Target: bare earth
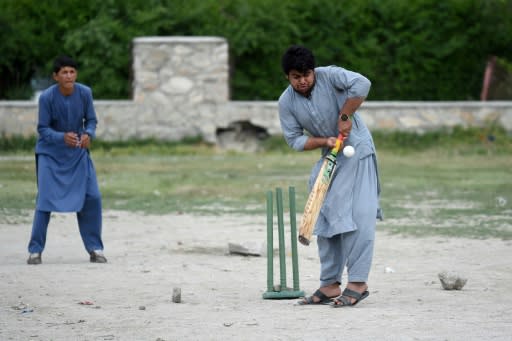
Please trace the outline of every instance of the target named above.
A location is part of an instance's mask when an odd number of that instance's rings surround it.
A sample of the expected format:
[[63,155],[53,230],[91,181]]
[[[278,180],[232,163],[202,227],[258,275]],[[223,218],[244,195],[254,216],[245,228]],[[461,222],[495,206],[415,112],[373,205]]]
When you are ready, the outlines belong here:
[[[104,213],[104,240],[109,264],[91,264],[83,248],[74,214],[59,214],[52,217],[42,266],[26,265],[26,248],[31,224],[0,225],[0,340],[354,340],[512,340],[512,241],[444,238],[406,238],[378,232],[374,261],[369,283],[371,295],[355,307],[335,309],[328,306],[296,306],[296,300],[263,300],[262,295],[266,290],[266,257],[228,255],[228,243],[266,242],[266,218],[242,216],[196,216],[182,215],[148,216],[122,212],[109,211]],[[309,294],[318,287],[318,260],[316,254],[316,243],[307,247],[299,245],[300,288]],[[442,290],[437,274],[443,270],[456,271],[469,279],[462,290]],[[173,288],[181,288],[181,303],[172,302]],[[277,258],[275,283],[279,282]],[[286,267],[291,278],[291,264]]]

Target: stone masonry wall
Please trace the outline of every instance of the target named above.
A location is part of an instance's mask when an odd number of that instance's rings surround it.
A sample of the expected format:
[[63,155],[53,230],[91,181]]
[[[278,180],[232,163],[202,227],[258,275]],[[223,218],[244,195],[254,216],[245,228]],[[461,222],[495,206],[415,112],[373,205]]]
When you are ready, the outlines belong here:
[[[224,38],[214,37],[143,37],[134,39],[133,57],[134,61],[133,99],[120,101],[95,100],[95,108],[99,119],[97,137],[106,140],[121,140],[153,138],[163,140],[177,141],[187,137],[201,137],[209,142],[225,145],[226,141],[243,146],[248,139],[257,139],[264,136],[281,134],[276,101],[229,101],[229,77],[228,44]],[[484,126],[492,122],[496,122],[512,133],[512,101],[492,102],[384,102],[368,100],[359,110],[370,129],[389,130],[401,130],[421,132],[452,126]],[[33,101],[0,101],[0,137],[17,135],[28,136],[36,134],[37,114],[37,103]]]

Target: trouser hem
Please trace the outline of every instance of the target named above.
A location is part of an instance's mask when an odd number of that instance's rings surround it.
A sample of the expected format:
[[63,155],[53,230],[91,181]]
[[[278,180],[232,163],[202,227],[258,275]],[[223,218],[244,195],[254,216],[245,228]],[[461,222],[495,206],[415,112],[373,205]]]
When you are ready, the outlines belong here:
[[349,276],[348,278],[348,282],[362,282],[366,283],[368,281],[368,277],[356,276]]
[[336,279],[332,280],[330,280],[320,281],[320,287],[324,287],[334,284],[341,284],[341,279],[338,280]]

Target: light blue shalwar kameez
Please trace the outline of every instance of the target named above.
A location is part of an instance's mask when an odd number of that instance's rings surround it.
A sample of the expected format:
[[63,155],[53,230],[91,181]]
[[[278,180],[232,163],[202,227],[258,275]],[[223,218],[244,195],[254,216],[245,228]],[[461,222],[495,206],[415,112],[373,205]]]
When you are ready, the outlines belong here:
[[93,104],[92,92],[90,88],[79,83],[75,83],[73,93],[68,96],[62,95],[57,84],[51,86],[40,95],[39,101],[38,124],[37,129],[39,134],[35,149],[37,182],[38,190],[32,232],[28,248],[29,253],[40,253],[44,250],[48,226],[51,212],[77,212],[77,217],[80,233],[87,252],[103,250],[103,243],[101,238],[102,222],[101,196],[97,182],[95,169],[88,149],[71,147],[65,144],[63,135],[67,132],[74,132],[78,134],[87,133],[92,140],[95,136],[97,119]]
[[[313,233],[317,236],[318,251],[321,265],[320,274],[320,286],[323,287],[337,282],[342,284],[342,274],[346,265],[349,282],[367,282],[372,261],[376,221],[380,214],[379,200],[380,188],[375,147],[370,133],[357,111],[352,117],[352,131],[343,144],[353,146],[356,154],[349,159],[340,152],[337,157],[337,166]],[[315,84],[309,97],[305,97],[295,91],[290,85],[279,98],[279,113],[281,125],[285,139],[289,146],[298,151],[303,151],[308,136],[323,137],[338,137],[338,117],[340,110],[347,99],[355,97],[366,97],[371,85],[370,81],[360,74],[335,66],[315,68]],[[330,150],[322,149],[322,156],[314,166],[310,175],[309,188],[311,190],[325,156]]]

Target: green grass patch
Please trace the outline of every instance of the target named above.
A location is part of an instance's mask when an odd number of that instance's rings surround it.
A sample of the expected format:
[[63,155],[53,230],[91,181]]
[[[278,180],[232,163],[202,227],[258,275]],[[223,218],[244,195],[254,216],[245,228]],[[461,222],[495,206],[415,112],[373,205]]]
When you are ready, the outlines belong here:
[[383,131],[379,131],[373,132],[374,140],[379,149],[391,149],[400,154],[411,152],[424,151],[431,149],[441,150],[445,148],[448,153],[465,154],[482,154],[497,153],[501,154],[508,153],[512,150],[512,135],[506,131],[503,127],[490,124],[486,127],[480,128],[470,128],[456,127],[427,132],[423,134],[419,134],[411,132],[403,132],[395,131],[391,132]]
[[[252,214],[265,225],[265,199],[267,191],[282,187],[286,196],[288,186],[296,187],[297,209],[300,214],[307,198],[307,182],[311,168],[319,156],[318,151],[297,153],[286,146],[281,136],[265,141],[265,152],[247,154],[222,151],[197,139],[176,143],[164,143],[156,141],[107,142],[95,141],[91,153],[96,166],[105,209],[125,210],[156,214],[178,213],[203,214]],[[382,189],[381,203],[385,219],[378,223],[378,228],[389,232],[410,235],[435,235],[477,238],[493,238],[512,239],[512,149],[509,136],[503,132],[495,133],[494,138],[480,138],[475,129],[450,135],[437,133],[419,135],[374,133],[378,151]],[[0,223],[30,223],[36,192],[33,151],[15,149],[0,154]]]

